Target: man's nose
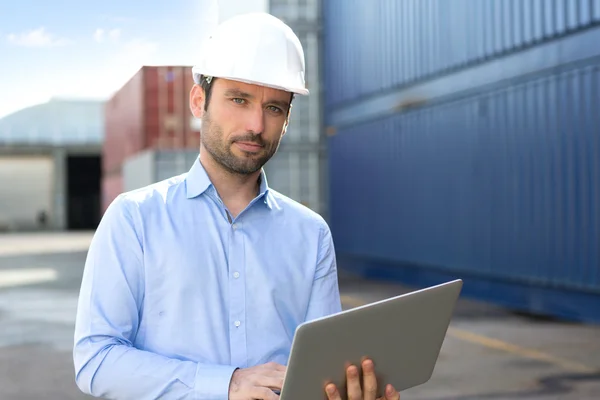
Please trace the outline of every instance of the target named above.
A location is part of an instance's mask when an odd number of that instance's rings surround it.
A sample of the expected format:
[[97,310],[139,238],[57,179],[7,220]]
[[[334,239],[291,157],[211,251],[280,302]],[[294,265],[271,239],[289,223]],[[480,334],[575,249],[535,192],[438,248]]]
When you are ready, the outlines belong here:
[[262,134],[264,130],[264,117],[265,117],[263,108],[253,108],[249,111],[248,118],[246,124],[246,130],[255,134]]

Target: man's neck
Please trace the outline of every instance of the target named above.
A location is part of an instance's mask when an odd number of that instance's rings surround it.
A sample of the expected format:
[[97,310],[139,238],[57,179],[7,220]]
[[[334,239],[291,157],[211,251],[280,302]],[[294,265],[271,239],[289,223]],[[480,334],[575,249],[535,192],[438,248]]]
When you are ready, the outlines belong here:
[[234,218],[259,194],[259,184],[260,170],[255,173],[248,175],[239,175],[227,171],[221,166],[205,151],[200,151],[200,161],[221,199]]

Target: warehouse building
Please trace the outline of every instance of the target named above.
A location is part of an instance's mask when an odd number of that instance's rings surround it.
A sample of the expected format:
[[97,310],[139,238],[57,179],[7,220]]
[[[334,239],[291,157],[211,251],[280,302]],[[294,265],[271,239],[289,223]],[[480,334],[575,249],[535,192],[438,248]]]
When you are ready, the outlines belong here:
[[0,231],[63,230],[80,230],[95,229],[100,219],[100,199],[101,153],[104,131],[104,103],[100,101],[52,99],[48,102],[24,109],[0,119],[0,209]]

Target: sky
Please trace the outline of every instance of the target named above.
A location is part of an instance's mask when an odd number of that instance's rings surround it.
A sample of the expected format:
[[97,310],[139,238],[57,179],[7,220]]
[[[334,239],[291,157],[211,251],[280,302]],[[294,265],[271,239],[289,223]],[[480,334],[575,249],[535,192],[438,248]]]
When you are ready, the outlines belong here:
[[107,99],[143,65],[193,65],[198,56],[197,50],[208,29],[216,23],[239,13],[254,11],[268,11],[268,0],[172,0],[168,1],[110,0],[91,2],[76,0],[14,0],[0,2],[0,118],[26,107],[45,102],[54,97],[59,98]]

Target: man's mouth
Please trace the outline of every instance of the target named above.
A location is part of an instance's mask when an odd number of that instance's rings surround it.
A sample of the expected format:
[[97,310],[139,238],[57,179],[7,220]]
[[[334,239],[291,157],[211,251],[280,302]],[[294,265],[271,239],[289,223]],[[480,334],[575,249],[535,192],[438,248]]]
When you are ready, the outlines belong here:
[[241,141],[237,141],[235,142],[234,142],[237,147],[244,151],[249,152],[256,152],[260,150],[263,146],[259,144],[254,142]]

